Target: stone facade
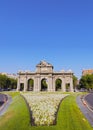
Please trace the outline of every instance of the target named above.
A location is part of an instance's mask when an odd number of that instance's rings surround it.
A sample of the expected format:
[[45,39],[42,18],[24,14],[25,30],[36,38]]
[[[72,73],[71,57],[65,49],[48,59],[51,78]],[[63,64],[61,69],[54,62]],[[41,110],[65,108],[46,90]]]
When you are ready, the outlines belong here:
[[28,82],[30,79],[33,80],[34,84],[33,82],[33,90],[34,92],[38,92],[41,91],[41,83],[43,79],[46,79],[47,85],[47,91],[52,92],[56,91],[55,86],[57,78],[58,79],[60,79],[62,81],[61,86],[61,91],[64,92],[66,91],[66,84],[69,84],[69,91],[73,92],[73,77],[72,79],[73,74],[71,70],[67,71],[61,70],[63,71],[58,72],[54,72],[53,70],[53,66],[49,63],[48,63],[45,61],[41,61],[36,67],[36,71],[34,72],[29,71],[21,72],[23,71],[18,72],[18,80],[17,87],[17,91],[20,91],[21,85],[22,83],[23,85],[23,91],[27,91],[28,89]]
[[83,76],[89,74],[91,74],[89,75],[93,74],[93,69],[86,69],[88,70],[83,70],[82,73]]

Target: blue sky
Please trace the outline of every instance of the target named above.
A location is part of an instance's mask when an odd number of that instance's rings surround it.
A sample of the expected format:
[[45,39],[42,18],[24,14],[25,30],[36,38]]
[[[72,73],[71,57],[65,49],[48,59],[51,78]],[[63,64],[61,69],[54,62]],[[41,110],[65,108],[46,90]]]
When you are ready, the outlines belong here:
[[35,69],[36,64],[40,62],[41,60],[45,60],[49,62],[54,65],[54,69],[55,71],[59,71],[62,69],[66,70],[71,69],[72,69],[76,76],[79,77],[81,76],[82,69],[88,69],[93,68],[93,0],[4,0],[0,1],[0,72],[15,73],[19,70],[30,70],[34,71]]

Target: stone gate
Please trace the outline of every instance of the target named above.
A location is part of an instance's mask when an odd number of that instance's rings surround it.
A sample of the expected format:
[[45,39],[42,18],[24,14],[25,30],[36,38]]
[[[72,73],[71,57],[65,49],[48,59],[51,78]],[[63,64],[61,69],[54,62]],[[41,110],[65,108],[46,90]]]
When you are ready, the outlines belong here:
[[42,84],[42,80],[46,80],[47,86],[47,91],[52,92],[56,91],[56,81],[58,78],[61,82],[61,86],[60,88],[62,89],[60,89],[62,92],[69,91],[73,92],[73,80],[72,75],[73,77],[73,72],[71,70],[65,71],[63,70],[58,72],[54,72],[53,70],[53,66],[49,63],[48,63],[45,61],[41,61],[38,65],[37,63],[36,70],[35,72],[28,71],[24,71],[26,72],[22,71],[18,72],[18,78],[17,87],[17,91],[20,91],[21,89],[21,85],[23,90],[24,91],[28,91],[29,89],[28,90],[29,85],[27,84],[29,84],[29,80],[32,80],[33,82],[33,89],[31,89],[31,91],[38,92],[42,90],[41,86],[42,88],[41,82]]

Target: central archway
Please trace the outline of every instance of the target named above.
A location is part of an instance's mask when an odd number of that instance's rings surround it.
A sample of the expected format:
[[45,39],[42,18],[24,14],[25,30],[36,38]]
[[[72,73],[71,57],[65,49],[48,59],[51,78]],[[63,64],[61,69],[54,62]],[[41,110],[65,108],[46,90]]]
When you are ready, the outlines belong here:
[[60,91],[62,88],[62,80],[58,78],[57,80],[56,78],[55,85],[55,91]]
[[70,83],[66,83],[66,92],[70,92]]
[[48,89],[47,79],[45,78],[44,77],[41,81],[41,91],[47,91]]
[[33,79],[29,79],[28,82],[28,91],[33,91],[34,89],[34,80]]

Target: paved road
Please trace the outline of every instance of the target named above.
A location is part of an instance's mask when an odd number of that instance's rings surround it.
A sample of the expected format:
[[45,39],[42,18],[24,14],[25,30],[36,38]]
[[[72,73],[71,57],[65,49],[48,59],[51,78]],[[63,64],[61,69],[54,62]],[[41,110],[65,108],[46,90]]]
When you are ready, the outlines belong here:
[[93,112],[88,109],[87,105],[83,102],[82,101],[84,98],[82,100],[81,96],[78,96],[77,99],[77,103],[80,109],[87,119],[93,128]]
[[[0,100],[2,105],[0,107],[0,116],[2,116],[7,110],[12,101],[12,99],[9,95],[5,95],[1,94],[3,95],[0,94],[0,98],[1,96]],[[7,100],[6,101],[5,103],[5,96]],[[4,96],[4,97],[3,98],[3,96]],[[3,102],[3,100],[4,100],[4,101]]]
[[85,99],[91,108],[93,108],[93,93],[88,94],[85,98]]
[[8,99],[7,95],[3,94],[0,94],[0,108]]

